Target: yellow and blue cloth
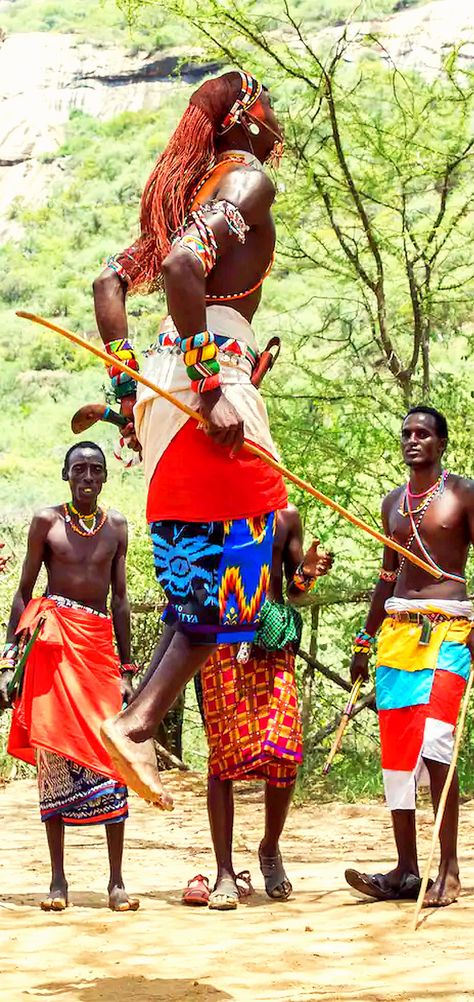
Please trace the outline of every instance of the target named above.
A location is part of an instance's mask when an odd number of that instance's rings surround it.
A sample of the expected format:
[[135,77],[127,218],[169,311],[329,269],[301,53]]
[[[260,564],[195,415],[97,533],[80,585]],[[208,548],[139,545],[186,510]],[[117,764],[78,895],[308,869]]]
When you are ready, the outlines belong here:
[[428,644],[420,644],[422,625],[398,620],[389,616],[384,620],[378,643],[376,667],[376,699],[380,730],[382,765],[387,803],[391,810],[415,808],[417,782],[423,779],[422,759],[428,759],[448,764],[451,758],[454,730],[464,689],[469,675],[471,659],[467,643],[473,623],[466,619],[446,619],[433,625]]

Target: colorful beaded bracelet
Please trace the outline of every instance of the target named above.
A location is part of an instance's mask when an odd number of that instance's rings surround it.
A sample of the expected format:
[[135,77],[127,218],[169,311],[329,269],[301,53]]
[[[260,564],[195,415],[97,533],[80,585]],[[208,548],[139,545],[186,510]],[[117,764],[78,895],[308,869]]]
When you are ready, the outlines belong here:
[[302,564],[300,564],[293,575],[292,582],[298,590],[311,593],[315,589],[317,585],[318,578],[305,572]]
[[220,384],[220,365],[218,359],[218,351],[213,332],[206,330],[189,337],[180,339],[180,348],[183,353],[187,374],[191,382],[191,389],[197,393],[204,393],[217,388]]
[[398,571],[389,571],[382,568],[379,574],[379,579],[388,582],[392,583],[396,581],[398,577]]
[[136,395],[137,384],[131,375],[122,371],[121,369],[113,364],[113,359],[123,362],[134,371],[139,371],[139,365],[132,344],[126,339],[116,339],[106,344],[106,350],[111,358],[111,364],[107,366],[107,371],[111,381],[115,396],[118,403],[125,397]]
[[372,646],[375,641],[375,637],[371,636],[367,631],[361,630],[354,638],[352,645],[352,653],[357,654],[361,653],[370,654]]

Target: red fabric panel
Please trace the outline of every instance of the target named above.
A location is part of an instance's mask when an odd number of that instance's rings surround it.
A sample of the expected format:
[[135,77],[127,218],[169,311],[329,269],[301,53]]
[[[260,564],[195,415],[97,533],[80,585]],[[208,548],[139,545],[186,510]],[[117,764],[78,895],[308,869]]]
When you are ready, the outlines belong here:
[[429,717],[451,724],[456,725],[461,702],[466,683],[463,677],[455,673],[444,670],[436,670],[434,676],[428,712]]
[[35,748],[40,747],[66,757],[103,775],[123,782],[114,767],[100,737],[100,724],[120,711],[121,703],[119,662],[113,646],[112,621],[80,610],[58,607],[51,599],[41,598],[30,602],[21,618],[18,630],[28,629],[31,633],[40,615],[46,615],[46,622],[29,656],[25,672],[22,694],[14,707],[8,745],[8,753],[31,764],[36,763]]
[[287,507],[288,501],[286,487],[280,474],[257,457],[241,451],[234,459],[230,458],[228,450],[213,442],[197,425],[195,421],[189,420],[172,440],[158,464],[149,487],[146,514],[148,522],[168,519],[188,521],[219,521],[249,517]]
[[422,747],[425,723],[428,712],[428,704],[389,710],[380,710],[378,714],[381,746],[381,764],[384,769],[409,771],[415,768]]

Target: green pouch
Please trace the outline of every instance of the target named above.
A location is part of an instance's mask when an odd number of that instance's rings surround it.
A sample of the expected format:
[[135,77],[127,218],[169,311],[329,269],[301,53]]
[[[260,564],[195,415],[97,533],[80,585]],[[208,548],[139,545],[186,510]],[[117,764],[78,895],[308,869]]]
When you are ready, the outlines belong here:
[[296,653],[300,645],[303,624],[301,615],[293,606],[267,600],[262,607],[260,620],[253,644],[268,651],[282,650],[290,644]]

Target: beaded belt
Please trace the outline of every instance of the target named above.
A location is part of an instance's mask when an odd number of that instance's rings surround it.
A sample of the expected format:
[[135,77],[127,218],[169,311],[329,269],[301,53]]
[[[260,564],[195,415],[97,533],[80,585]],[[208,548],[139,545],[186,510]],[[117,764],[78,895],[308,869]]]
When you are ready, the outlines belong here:
[[454,617],[447,614],[431,612],[424,613],[418,612],[401,611],[399,612],[389,612],[389,617],[400,622],[409,622],[417,624],[421,627],[421,632],[419,642],[420,646],[426,646],[429,644],[433,627],[442,622],[452,622],[465,619],[465,617]]
[[453,622],[467,618],[465,617],[454,617],[448,614],[429,612],[424,613],[418,612],[401,611],[399,612],[392,612],[388,613],[389,617],[398,621],[407,621],[421,625],[428,619],[434,626],[438,623],[448,621]]
[[[249,362],[253,370],[258,360],[258,354],[243,341],[223,335],[214,334],[214,341],[217,346],[219,351],[223,353],[230,359],[237,361],[245,361]],[[159,334],[157,338],[143,354],[147,357],[166,349],[172,353],[182,355],[182,353],[179,343],[180,337],[178,333],[174,331],[170,332],[165,331]]]
[[59,608],[68,608],[81,611],[86,612],[99,618],[109,619],[108,615],[69,598],[63,596],[52,594],[48,594],[46,597],[54,602]]

